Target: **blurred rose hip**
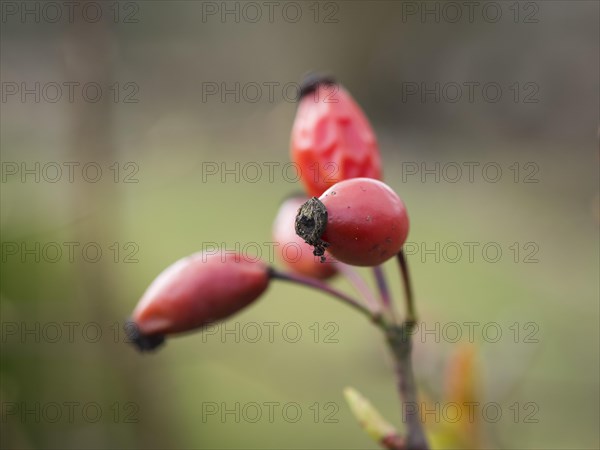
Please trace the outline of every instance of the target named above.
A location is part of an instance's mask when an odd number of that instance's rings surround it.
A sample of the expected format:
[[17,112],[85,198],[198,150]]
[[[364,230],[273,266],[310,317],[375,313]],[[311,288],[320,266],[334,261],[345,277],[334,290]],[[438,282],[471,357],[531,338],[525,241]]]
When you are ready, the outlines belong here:
[[304,185],[309,196],[320,196],[324,191],[337,182],[351,178],[362,177],[382,179],[381,163],[376,137],[367,118],[359,106],[345,89],[331,79],[316,76],[306,79],[301,89],[299,103],[291,135],[291,155],[293,162],[297,164]]
[[237,253],[221,252],[217,254],[197,253],[177,261],[162,272],[152,283],[145,292],[134,311],[131,318],[133,325],[128,330],[131,340],[142,350],[148,350],[160,345],[165,335],[189,331],[228,317],[256,300],[267,289],[269,282],[269,267],[261,261],[251,260]]
[[272,232],[274,241],[277,243],[276,250],[278,257],[286,267],[295,272],[310,277],[321,279],[326,279],[336,274],[337,270],[334,263],[330,257],[323,263],[320,262],[320,258],[313,255],[313,248],[295,233],[295,221],[299,208],[309,199],[303,196],[296,196],[288,199],[282,203],[275,219]]

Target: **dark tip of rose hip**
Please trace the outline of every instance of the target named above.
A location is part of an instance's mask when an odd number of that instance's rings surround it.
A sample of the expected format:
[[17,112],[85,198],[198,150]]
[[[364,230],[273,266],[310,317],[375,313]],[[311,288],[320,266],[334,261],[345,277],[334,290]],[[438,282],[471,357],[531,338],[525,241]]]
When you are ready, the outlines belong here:
[[321,257],[321,262],[325,261],[324,253],[326,248],[329,244],[321,239],[326,227],[328,218],[328,213],[324,204],[317,197],[312,197],[299,208],[295,223],[295,228],[296,234],[302,238],[305,242],[314,247],[313,254]]
[[315,73],[309,73],[300,84],[299,100],[305,96],[315,91],[319,85],[329,85],[336,84],[336,80],[332,76]]
[[135,346],[138,351],[142,352],[149,351],[153,351],[164,343],[165,339],[164,335],[159,334],[151,335],[146,335],[142,333],[136,323],[130,320],[125,323],[124,328],[129,343]]

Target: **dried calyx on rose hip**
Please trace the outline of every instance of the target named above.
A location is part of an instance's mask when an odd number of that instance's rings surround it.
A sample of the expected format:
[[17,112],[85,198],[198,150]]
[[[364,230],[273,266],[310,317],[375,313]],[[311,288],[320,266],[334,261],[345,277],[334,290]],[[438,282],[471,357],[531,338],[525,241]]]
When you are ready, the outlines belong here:
[[292,161],[297,164],[302,181],[309,196],[320,196],[324,191],[337,182],[350,178],[363,177],[378,179],[382,178],[381,162],[376,138],[368,119],[349,93],[330,76],[309,75],[301,86],[299,103],[291,135],[291,153]]
[[318,256],[323,255],[326,249],[338,261],[357,266],[376,266],[395,256],[401,249],[408,235],[409,221],[405,205],[395,192],[383,182],[367,178],[357,178],[339,182],[327,190],[318,198],[314,197],[307,201],[299,210],[295,224],[296,233],[314,248],[314,254]]
[[295,219],[299,209],[308,199],[306,196],[300,195],[291,197],[284,201],[280,207],[275,219],[272,232],[274,241],[277,243],[276,250],[278,257],[287,268],[294,272],[317,279],[326,279],[331,277],[337,273],[336,264],[332,257],[327,258],[324,264],[320,263],[320,259],[313,254],[312,247],[296,234],[294,230]]
[[234,252],[204,253],[193,254],[176,262],[163,271],[153,282],[145,292],[134,311],[125,329],[131,342],[141,351],[151,350],[159,346],[164,340],[164,336],[193,330],[228,317],[250,304],[260,296],[268,287],[270,278],[270,268],[260,260],[250,259]]
[[333,86],[338,83],[332,75],[318,73],[314,72],[309,72],[302,81],[300,85],[299,100],[312,93],[316,91],[319,86],[324,85],[329,86]]

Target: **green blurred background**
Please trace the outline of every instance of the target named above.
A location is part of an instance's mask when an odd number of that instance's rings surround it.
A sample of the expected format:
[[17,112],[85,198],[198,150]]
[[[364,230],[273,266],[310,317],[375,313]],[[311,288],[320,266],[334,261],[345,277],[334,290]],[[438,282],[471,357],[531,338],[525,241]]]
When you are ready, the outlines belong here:
[[[216,333],[175,338],[155,354],[140,354],[124,342],[122,324],[151,280],[168,264],[213,242],[230,249],[256,242],[266,258],[272,220],[283,197],[302,188],[281,171],[289,161],[289,137],[296,106],[282,86],[299,81],[308,70],[328,70],[352,93],[372,121],[380,143],[386,181],[405,199],[411,219],[411,266],[421,321],[435,333],[416,336],[415,366],[422,387],[429,397],[443,402],[444,366],[459,345],[469,340],[465,322],[477,322],[475,341],[481,375],[480,402],[500,404],[502,419],[485,422],[485,445],[492,448],[599,448],[599,298],[598,207],[599,3],[590,1],[487,2],[475,7],[472,21],[463,6],[460,20],[441,2],[346,1],[342,2],[277,2],[270,21],[268,4],[243,2],[139,1],[99,3],[103,16],[96,23],[76,9],[73,19],[52,23],[50,10],[23,18],[21,7],[42,8],[42,2],[2,2],[1,61],[2,256],[1,277],[1,448],[191,448],[354,449],[377,448],[352,417],[341,394],[345,386],[356,386],[392,423],[402,423],[390,362],[379,333],[349,308],[306,288],[274,283],[259,303],[238,315]],[[73,100],[48,101],[51,87],[39,97],[10,93],[12,88],[34,87],[36,83],[97,82],[103,89],[99,102],[87,101],[76,88]],[[503,91],[498,101],[488,101],[477,87],[470,102],[464,82],[498,84]],[[223,409],[256,404],[262,405],[262,417],[254,423],[255,410],[221,416]],[[206,175],[206,163],[225,164],[240,176]],[[87,182],[81,169],[87,162],[103,169],[98,182]],[[396,299],[401,293],[395,264],[385,266]],[[207,83],[237,90],[240,95],[207,95]],[[484,178],[485,163],[503,169],[497,182]],[[503,333],[497,343],[480,331],[490,322]],[[431,88],[437,82],[448,90],[421,98],[421,82]],[[503,251],[495,263],[481,250],[489,242]],[[441,175],[406,174],[424,163]],[[21,173],[21,163],[33,168],[40,163],[39,179]],[[457,182],[450,182],[456,163],[465,169]],[[73,182],[68,179],[64,163],[76,163]],[[535,405],[534,422],[524,420],[529,402]],[[255,183],[252,167],[255,162],[265,169]],[[266,402],[276,402],[274,420],[269,420]],[[459,323],[463,338],[455,342],[452,323]],[[454,102],[453,84],[463,87],[463,96]],[[276,163],[273,180],[268,178],[265,163]],[[278,323],[271,343],[267,335],[269,322]],[[464,163],[477,163],[470,182]],[[65,170],[55,183],[53,168],[56,163]],[[471,260],[464,243],[478,243]],[[255,102],[254,86],[261,85],[263,97]],[[408,96],[406,89],[417,85],[420,93]],[[256,323],[263,335],[252,343]],[[333,284],[352,292],[344,279]],[[224,7],[240,13],[221,17]],[[290,342],[298,328],[303,333],[296,343]],[[426,7],[441,14],[421,16]],[[303,417],[291,421],[298,406]],[[269,99],[267,83],[276,83]],[[457,245],[464,253],[454,262]],[[217,404],[218,414],[205,414]],[[361,271],[372,285],[371,272]],[[76,248],[70,259],[66,245]]]

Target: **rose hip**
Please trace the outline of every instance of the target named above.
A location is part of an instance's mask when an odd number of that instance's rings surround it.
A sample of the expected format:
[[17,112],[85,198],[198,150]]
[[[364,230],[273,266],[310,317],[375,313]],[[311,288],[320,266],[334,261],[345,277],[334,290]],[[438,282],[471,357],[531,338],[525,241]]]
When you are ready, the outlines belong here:
[[301,97],[291,135],[291,158],[297,165],[307,192],[309,196],[319,196],[328,188],[339,181],[357,177],[365,177],[378,179],[382,177],[381,164],[376,137],[366,116],[348,92],[330,78],[312,77],[304,81],[301,91]]
[[277,253],[280,260],[291,270],[297,273],[319,279],[326,279],[336,274],[337,271],[334,262],[329,257],[325,264],[320,263],[318,258],[314,256],[312,247],[296,234],[294,226],[296,216],[300,207],[304,204],[307,198],[303,196],[289,198],[283,202],[278,212],[273,225],[273,236],[274,240],[277,244]]
[[269,282],[269,268],[261,261],[251,260],[239,254],[223,252],[217,254],[197,253],[176,262],[163,271],[148,288],[139,302],[132,315],[133,328],[128,329],[132,341],[142,350],[149,350],[161,344],[164,335],[189,331],[228,317],[256,300],[267,289]]
[[409,223],[407,212],[403,202],[393,190],[383,182],[367,178],[355,178],[338,183],[331,187],[318,198],[312,198],[302,206],[296,219],[296,233],[315,248],[315,255],[322,255],[325,249],[340,262],[358,266],[376,266],[395,256],[400,250],[408,235]]

